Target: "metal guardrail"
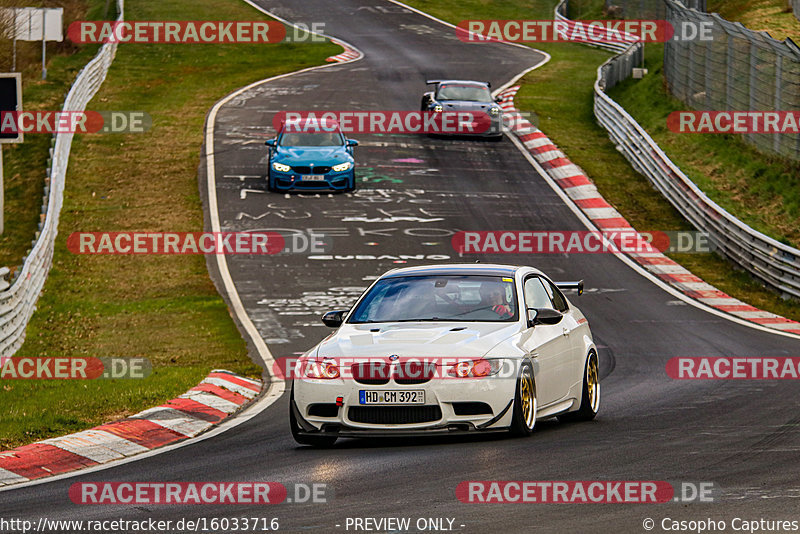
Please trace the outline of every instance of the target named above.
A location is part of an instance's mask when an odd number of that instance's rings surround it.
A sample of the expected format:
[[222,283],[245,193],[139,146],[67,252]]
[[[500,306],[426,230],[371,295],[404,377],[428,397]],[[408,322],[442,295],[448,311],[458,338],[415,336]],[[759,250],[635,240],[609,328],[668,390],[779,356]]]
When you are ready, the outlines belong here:
[[[41,218],[32,248],[23,260],[23,264],[10,283],[4,279],[10,273],[8,268],[0,269],[0,344],[0,357],[12,356],[24,342],[26,328],[51,267],[63,198],[66,174],[73,136],[72,132],[55,134],[49,162]],[[81,70],[66,97],[62,110],[73,112],[84,110],[103,82],[116,53],[117,43],[103,44],[97,55]],[[117,0],[119,16],[118,21],[124,20],[124,0]]]
[[[666,43],[664,57],[664,73],[670,92],[685,104],[695,109],[711,111],[800,111],[800,47],[789,38],[782,42],[769,36],[767,32],[750,30],[741,24],[728,21],[715,14],[702,13],[685,7],[682,3],[672,0],[664,0],[667,6],[667,21],[677,28],[689,23],[697,28],[701,23],[710,29],[710,40],[671,40]],[[771,134],[742,134],[743,140],[765,154],[776,154],[789,159],[800,161],[800,133],[775,133]]]
[[[691,224],[701,231],[708,233],[709,239],[723,254],[771,287],[788,296],[800,298],[800,250],[779,242],[753,229],[733,216],[710,199],[675,165],[641,126],[617,103],[604,92],[632,75],[632,70],[639,62],[644,48],[641,43],[635,43],[622,53],[610,59],[599,67],[594,89],[594,110],[597,120],[608,132],[611,139],[636,170],[645,176]],[[562,0],[556,8],[555,19],[564,20],[564,9],[568,0]],[[604,47],[604,43],[595,43],[595,46]]]

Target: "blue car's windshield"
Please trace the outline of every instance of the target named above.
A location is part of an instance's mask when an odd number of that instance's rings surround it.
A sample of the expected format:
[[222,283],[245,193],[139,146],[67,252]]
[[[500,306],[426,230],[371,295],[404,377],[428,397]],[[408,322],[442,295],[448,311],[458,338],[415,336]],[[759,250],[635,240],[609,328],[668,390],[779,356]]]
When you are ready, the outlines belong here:
[[283,133],[280,138],[278,145],[285,146],[320,147],[342,146],[344,143],[343,136],[337,132],[321,132],[317,133]]
[[511,322],[519,319],[514,279],[509,277],[444,275],[440,276],[412,276],[383,279],[377,282],[359,303],[348,319],[348,323],[365,323],[427,321]]
[[443,84],[438,87],[437,100],[456,100],[465,101],[492,102],[490,91],[485,87],[469,85],[463,85]]

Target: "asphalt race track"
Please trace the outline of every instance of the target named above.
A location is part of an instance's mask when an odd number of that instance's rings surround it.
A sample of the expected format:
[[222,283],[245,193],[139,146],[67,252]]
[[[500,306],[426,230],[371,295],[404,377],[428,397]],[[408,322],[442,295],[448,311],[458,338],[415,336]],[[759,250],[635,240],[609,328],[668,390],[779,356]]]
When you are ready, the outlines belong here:
[[[155,519],[256,516],[279,518],[281,532],[344,532],[347,517],[454,518],[458,532],[643,532],[644,518],[703,519],[797,519],[800,501],[800,414],[796,381],[675,381],[666,376],[665,363],[674,356],[800,356],[800,341],[737,324],[684,303],[609,254],[519,256],[466,256],[465,261],[533,264],[558,280],[585,279],[587,292],[572,299],[588,317],[600,351],[603,398],[600,416],[591,423],[540,422],[532,438],[521,439],[493,436],[382,440],[340,440],[331,451],[296,446],[288,430],[287,394],[257,416],[213,438],[113,468],[0,493],[3,514],[12,518]],[[471,139],[433,139],[423,136],[355,135],[358,188],[356,194],[287,196],[266,192],[266,148],[275,112],[291,110],[417,110],[426,78],[451,77],[491,81],[496,88],[545,59],[533,50],[501,44],[464,44],[450,28],[386,1],[260,0],[258,5],[288,20],[307,23],[325,21],[327,34],[347,40],[366,55],[361,61],[301,73],[256,86],[224,104],[216,116],[213,152],[222,231],[265,229],[323,233],[333,240],[330,252],[228,257],[229,269],[246,310],[275,357],[298,355],[330,333],[318,320],[323,311],[345,307],[379,274],[399,266],[460,260],[449,241],[457,230],[586,230],[583,224],[507,138],[500,143]],[[271,507],[223,506],[79,506],[69,501],[68,486],[85,481],[266,481],[328,484],[328,504],[282,504]],[[660,480],[674,482],[715,482],[724,492],[714,503],[618,504],[462,504],[455,498],[456,485],[465,480]],[[201,191],[205,183],[205,165],[201,165]]]

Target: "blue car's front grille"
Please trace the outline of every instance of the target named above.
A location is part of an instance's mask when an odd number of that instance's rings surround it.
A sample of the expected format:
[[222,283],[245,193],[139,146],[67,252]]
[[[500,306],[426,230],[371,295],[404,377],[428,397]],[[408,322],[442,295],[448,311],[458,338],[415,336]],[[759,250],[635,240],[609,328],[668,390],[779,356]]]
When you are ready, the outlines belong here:
[[293,171],[299,174],[326,174],[331,171],[331,166],[317,166],[313,167],[307,166],[292,166]]
[[317,189],[323,187],[328,187],[330,183],[326,182],[306,182],[298,181],[291,184],[296,188],[303,189],[301,188],[312,189]]

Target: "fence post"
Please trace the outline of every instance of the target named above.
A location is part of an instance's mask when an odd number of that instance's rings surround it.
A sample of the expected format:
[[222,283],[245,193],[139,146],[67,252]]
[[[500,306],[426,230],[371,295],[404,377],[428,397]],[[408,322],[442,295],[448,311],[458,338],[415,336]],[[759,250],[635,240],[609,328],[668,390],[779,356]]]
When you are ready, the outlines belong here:
[[[774,109],[776,111],[783,111],[782,98],[782,75],[783,57],[781,54],[777,54],[775,78],[775,86]],[[781,148],[782,134],[775,132],[773,135],[773,149],[776,153],[781,154]]]
[[[756,77],[757,67],[757,45],[751,40],[749,40],[750,49],[749,66],[750,70],[749,85],[749,110],[755,110],[757,101],[756,98],[757,75]],[[757,145],[755,134],[749,133],[746,136],[752,144]]]
[[733,62],[735,53],[734,44],[735,40],[733,36],[723,27],[726,36],[727,46],[726,71],[726,109],[730,110],[734,109],[732,89],[734,85]]

